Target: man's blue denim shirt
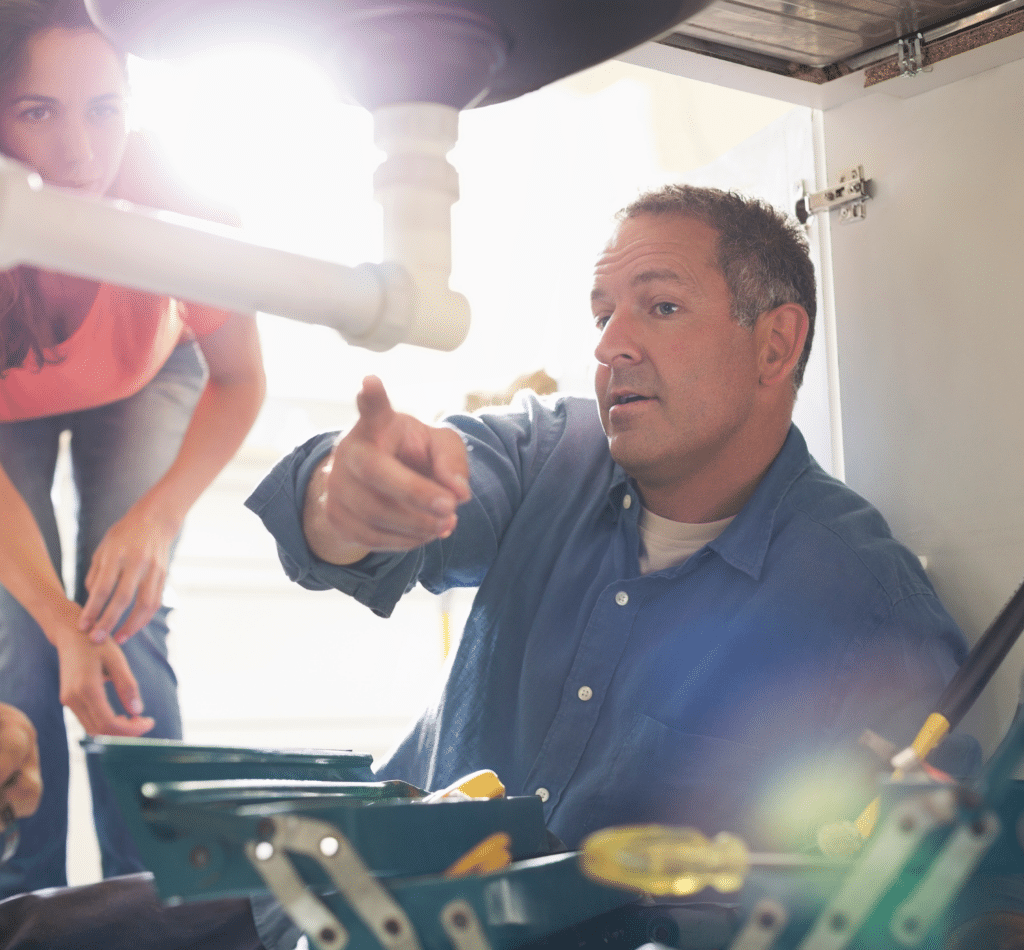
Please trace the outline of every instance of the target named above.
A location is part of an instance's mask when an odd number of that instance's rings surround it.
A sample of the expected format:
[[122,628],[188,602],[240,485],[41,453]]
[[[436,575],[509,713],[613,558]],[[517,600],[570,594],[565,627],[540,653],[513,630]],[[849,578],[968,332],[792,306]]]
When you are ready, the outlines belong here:
[[[880,512],[815,464],[795,426],[751,499],[719,538],[678,566],[641,577],[638,562],[638,489],[610,457],[594,401],[571,396],[545,401],[530,395],[507,410],[450,418],[469,448],[473,499],[459,510],[459,524],[452,537],[404,555],[372,555],[348,569],[325,564],[311,555],[301,531],[302,500],[312,471],[334,444],[334,434],[312,439],[276,466],[247,502],[276,538],[289,577],[310,589],[340,588],[384,617],[416,582],[435,592],[454,586],[480,586],[442,694],[378,773],[435,789],[479,768],[494,768],[511,794],[540,794],[550,829],[572,847],[594,829],[625,822],[660,821],[742,833],[757,847],[799,847],[824,819],[856,816],[874,791],[856,740],[869,727],[901,746],[910,741],[966,651],[964,637],[938,600],[917,558],[894,540]],[[969,743],[960,765],[977,754]]]

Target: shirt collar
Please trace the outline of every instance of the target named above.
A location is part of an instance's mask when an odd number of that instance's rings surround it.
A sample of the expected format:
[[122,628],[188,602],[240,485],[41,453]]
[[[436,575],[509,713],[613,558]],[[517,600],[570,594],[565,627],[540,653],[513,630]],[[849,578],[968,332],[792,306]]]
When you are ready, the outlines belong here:
[[709,546],[728,563],[751,576],[755,580],[759,578],[770,542],[775,529],[775,522],[779,508],[793,484],[812,462],[804,439],[798,428],[792,424],[781,449],[745,506],[740,510],[732,524]]
[[[611,482],[608,489],[608,504],[614,512],[626,512],[634,519],[638,516],[641,505],[639,493],[632,480],[617,463],[613,463],[613,472]],[[623,499],[628,492],[632,497],[632,502],[628,511],[624,508]]]
[[[709,545],[723,560],[755,579],[759,578],[773,532],[777,511],[793,483],[806,470],[811,460],[804,438],[797,427],[792,424],[781,449],[748,501],[725,531]],[[608,496],[609,504],[618,512],[635,521],[639,511],[639,493],[625,472],[616,464]],[[624,510],[623,499],[627,491],[633,495],[633,505],[628,511]]]

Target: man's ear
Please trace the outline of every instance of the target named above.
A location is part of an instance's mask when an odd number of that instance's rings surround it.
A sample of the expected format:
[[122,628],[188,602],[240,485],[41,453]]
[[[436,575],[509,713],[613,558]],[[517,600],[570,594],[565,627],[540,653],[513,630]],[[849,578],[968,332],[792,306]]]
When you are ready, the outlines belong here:
[[758,341],[759,380],[762,386],[773,386],[790,377],[802,354],[808,330],[809,318],[803,307],[794,303],[787,303],[761,314],[756,325]]

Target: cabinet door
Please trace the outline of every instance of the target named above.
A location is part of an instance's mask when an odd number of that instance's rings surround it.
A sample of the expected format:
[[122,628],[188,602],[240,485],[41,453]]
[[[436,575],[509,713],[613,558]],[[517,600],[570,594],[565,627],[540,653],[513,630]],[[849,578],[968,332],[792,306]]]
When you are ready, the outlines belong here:
[[[939,595],[971,641],[978,639],[1024,576],[1024,396],[1021,244],[1024,237],[1024,192],[1019,186],[1021,156],[1024,152],[1024,59],[903,98],[879,92],[823,113],[823,140],[830,176],[859,163],[875,188],[863,222],[831,227],[847,482],[881,508],[897,536],[923,557]],[[964,723],[989,752],[1003,733],[1016,709],[1024,660],[1024,642],[1018,642]],[[907,80],[896,91],[916,88]]]

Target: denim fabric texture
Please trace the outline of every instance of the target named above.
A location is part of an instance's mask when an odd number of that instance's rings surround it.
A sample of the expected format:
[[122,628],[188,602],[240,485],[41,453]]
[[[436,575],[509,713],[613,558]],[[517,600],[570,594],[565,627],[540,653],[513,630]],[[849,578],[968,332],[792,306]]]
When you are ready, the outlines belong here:
[[[129,399],[74,413],[0,425],[0,463],[29,506],[44,536],[52,561],[60,571],[62,549],[51,495],[61,433],[69,430],[74,483],[77,497],[77,536],[75,542],[75,600],[83,604],[87,596],[84,583],[93,551],[107,530],[161,477],[175,458],[206,379],[205,365],[194,343],[178,345],[153,381]],[[59,672],[57,653],[28,613],[0,586],[0,700],[21,708],[33,721],[39,737],[44,794],[37,814],[20,822],[21,840],[16,857],[0,867],[0,896],[66,884],[66,849],[68,794],[68,760],[63,708],[59,700]],[[167,659],[167,607],[163,605],[148,625],[122,646],[141,689],[146,713],[157,720],[151,738],[181,738],[181,725],[175,677]],[[105,877],[144,870],[103,777],[90,767],[93,809]],[[124,712],[110,684],[107,692],[115,712]]]
[[[540,794],[549,828],[572,848],[590,831],[614,824],[655,821],[742,834],[754,849],[801,848],[824,820],[855,816],[874,793],[875,767],[856,740],[869,727],[902,747],[911,739],[966,652],[965,638],[940,603],[917,557],[894,540],[880,512],[814,463],[796,426],[747,504],[719,537],[678,566],[640,576],[637,522],[642,502],[635,485],[611,459],[594,400],[570,397],[542,400],[530,394],[507,409],[449,418],[469,448],[473,499],[461,508],[453,536],[407,554],[373,555],[344,569],[313,558],[301,532],[302,499],[312,471],[334,444],[335,433],[312,439],[279,464],[246,502],[274,535],[287,575],[309,589],[339,588],[383,616],[417,582],[435,593],[452,586],[480,586],[442,692],[377,774],[435,789],[479,768],[494,768],[511,794]],[[965,773],[977,765],[978,745],[966,737],[954,741],[943,765]]]

